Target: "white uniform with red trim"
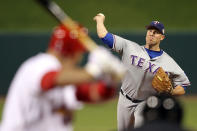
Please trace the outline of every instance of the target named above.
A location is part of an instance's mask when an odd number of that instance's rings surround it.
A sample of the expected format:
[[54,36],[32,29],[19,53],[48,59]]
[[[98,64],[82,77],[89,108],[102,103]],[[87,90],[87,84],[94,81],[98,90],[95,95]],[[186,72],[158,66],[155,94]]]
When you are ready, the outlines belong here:
[[50,91],[43,92],[41,86],[41,80],[44,74],[51,71],[58,70],[62,67],[59,61],[53,56],[45,53],[41,53],[33,57],[32,57],[23,63],[17,72],[10,86],[8,94],[6,100],[4,108],[1,126],[1,131],[71,131],[72,129],[71,121],[67,121],[65,124],[62,120],[66,118],[61,115],[53,111],[56,108],[63,106],[70,110],[78,109],[82,107],[82,103],[77,101],[75,93],[75,88],[71,86],[68,86],[64,88],[58,87],[48,90]]

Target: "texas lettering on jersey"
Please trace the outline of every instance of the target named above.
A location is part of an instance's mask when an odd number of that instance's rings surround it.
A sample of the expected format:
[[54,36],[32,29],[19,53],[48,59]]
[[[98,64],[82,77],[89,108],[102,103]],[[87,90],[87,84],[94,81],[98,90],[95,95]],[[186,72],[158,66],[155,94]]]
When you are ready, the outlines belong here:
[[135,55],[130,55],[131,57],[131,63],[132,65],[142,69],[146,71],[147,72],[149,72],[155,74],[160,67],[158,67],[158,66],[143,58],[139,57]]

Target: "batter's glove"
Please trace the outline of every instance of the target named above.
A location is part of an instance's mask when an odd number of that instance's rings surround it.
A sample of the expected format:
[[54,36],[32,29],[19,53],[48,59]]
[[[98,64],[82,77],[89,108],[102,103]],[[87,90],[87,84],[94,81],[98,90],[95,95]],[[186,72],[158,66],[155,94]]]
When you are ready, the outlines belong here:
[[98,78],[103,78],[103,75],[106,74],[110,74],[114,76],[114,80],[121,80],[124,75],[126,71],[126,69],[125,67],[120,60],[116,57],[108,50],[104,47],[103,46],[99,46],[99,47],[92,51],[89,55],[87,64],[85,66],[86,71],[90,73],[93,77]]
[[163,93],[172,94],[173,88],[172,84],[170,79],[163,69],[160,67],[153,78],[152,83],[153,88],[159,93]]

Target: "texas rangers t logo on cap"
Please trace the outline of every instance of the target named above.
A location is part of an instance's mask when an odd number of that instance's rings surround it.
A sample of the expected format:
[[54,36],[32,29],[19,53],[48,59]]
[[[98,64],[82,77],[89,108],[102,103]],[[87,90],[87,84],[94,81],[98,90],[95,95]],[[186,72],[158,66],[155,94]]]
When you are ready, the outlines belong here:
[[160,33],[164,34],[165,33],[164,28],[164,26],[161,22],[157,21],[153,21],[147,26],[146,27],[147,29],[154,28],[156,28]]
[[155,24],[158,24],[160,22],[158,21],[154,21]]

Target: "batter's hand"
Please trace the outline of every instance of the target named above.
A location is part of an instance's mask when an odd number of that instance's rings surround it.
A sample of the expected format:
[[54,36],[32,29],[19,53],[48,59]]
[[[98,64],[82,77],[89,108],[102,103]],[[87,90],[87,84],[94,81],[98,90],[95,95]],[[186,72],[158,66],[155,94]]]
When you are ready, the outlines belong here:
[[98,23],[99,22],[104,23],[105,19],[105,18],[104,14],[100,13],[96,15],[93,19],[94,20]]
[[121,80],[124,75],[126,70],[125,67],[120,60],[116,57],[108,50],[104,47],[103,46],[99,46],[99,47],[90,53],[88,60],[88,62],[85,67],[88,73],[89,72],[93,77],[97,78],[101,78],[106,74],[113,75],[114,78],[112,79],[119,81]]

